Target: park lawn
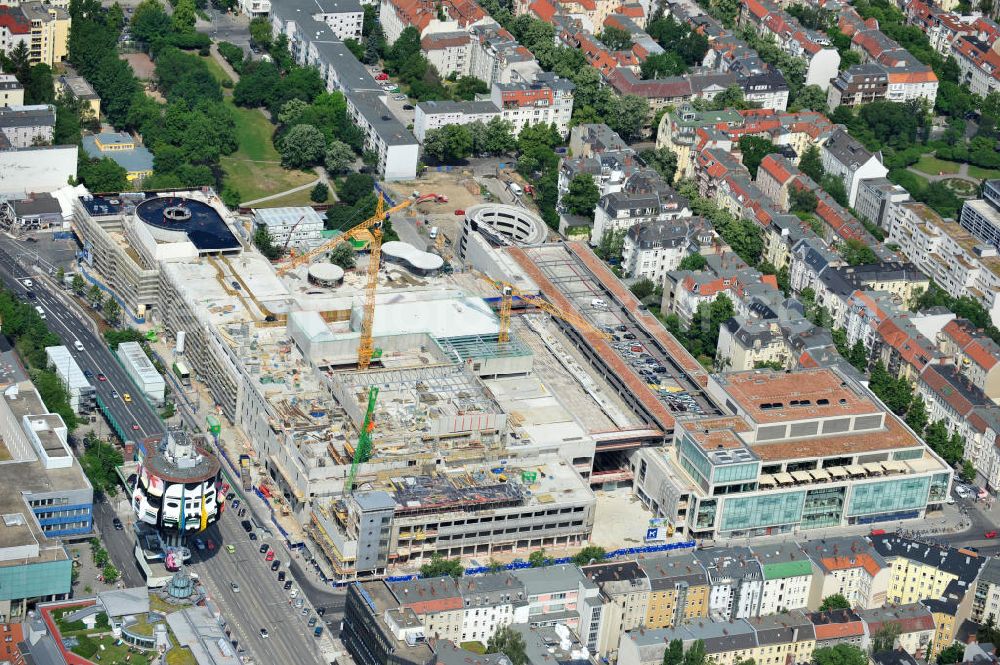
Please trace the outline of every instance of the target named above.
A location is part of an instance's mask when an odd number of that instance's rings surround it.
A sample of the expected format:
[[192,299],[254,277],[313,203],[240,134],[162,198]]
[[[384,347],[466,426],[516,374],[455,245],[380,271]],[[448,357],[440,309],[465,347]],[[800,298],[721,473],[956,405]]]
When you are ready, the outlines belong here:
[[[261,207],[280,207],[311,206],[316,204],[310,199],[311,187],[303,190],[289,194],[273,199],[261,204]],[[327,203],[332,203],[332,200],[328,200]]]
[[280,163],[281,157],[273,145],[272,136],[275,128],[260,110],[238,107],[228,101],[236,119],[236,130],[239,148],[234,154],[221,157],[220,161],[225,177],[225,185],[239,192],[241,201],[248,201],[284,191],[313,181],[316,177],[313,173],[283,168]]
[[958,173],[960,167],[959,163],[943,160],[931,155],[923,155],[920,159],[914,166],[914,168],[929,175],[937,175],[942,172],[949,174],[953,174]]
[[993,179],[1000,178],[1000,170],[992,169],[988,169],[976,166],[970,164],[968,168],[968,173],[970,177],[981,179]]
[[[227,80],[233,83],[233,81],[214,57],[210,55],[208,56],[201,56],[201,58],[206,64],[213,77],[221,84]],[[223,88],[223,95],[228,96],[232,95],[231,90]]]

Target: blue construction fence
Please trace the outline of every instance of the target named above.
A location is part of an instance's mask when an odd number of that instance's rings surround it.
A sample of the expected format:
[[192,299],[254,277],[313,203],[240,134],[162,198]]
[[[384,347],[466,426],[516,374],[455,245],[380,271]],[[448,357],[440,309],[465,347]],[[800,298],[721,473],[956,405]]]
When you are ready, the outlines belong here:
[[[604,560],[635,556],[643,554],[652,554],[677,550],[695,548],[696,541],[684,541],[685,542],[659,544],[639,547],[622,548],[605,553]],[[526,561],[518,559],[500,567],[499,570],[519,570],[533,567]],[[464,575],[479,575],[495,571],[499,569],[486,566],[478,566],[465,569]],[[387,577],[385,581],[394,582],[410,581],[420,578],[419,573],[410,575],[394,576]],[[549,565],[556,565],[573,563],[573,557],[564,557],[553,559]]]
[[393,207],[397,204],[393,198],[386,189],[384,189],[377,181],[374,186],[376,192],[382,194],[385,200],[389,207]]
[[130,310],[122,298],[121,298],[111,289],[96,278],[89,274],[83,266],[82,262],[78,260],[78,269],[82,276],[89,282],[97,287],[115,300],[119,305],[120,311],[137,324],[141,324],[145,323],[144,317],[136,317]]

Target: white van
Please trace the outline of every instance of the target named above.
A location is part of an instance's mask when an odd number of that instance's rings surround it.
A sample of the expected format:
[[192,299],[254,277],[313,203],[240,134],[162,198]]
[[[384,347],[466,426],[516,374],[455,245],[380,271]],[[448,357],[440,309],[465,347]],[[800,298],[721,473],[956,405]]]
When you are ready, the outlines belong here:
[[509,182],[509,189],[514,195],[519,197],[522,196],[523,192],[522,188],[518,184],[514,182]]
[[76,350],[81,352],[84,351],[84,346],[79,340],[75,340],[74,342],[74,346]]
[[41,319],[46,319],[46,314],[44,310],[41,306],[36,306],[35,308],[38,314]]
[[432,241],[433,240],[437,238],[439,233],[439,230],[437,226],[432,226],[429,232],[429,237]]
[[592,299],[591,304],[592,307],[602,309],[607,308],[607,304],[604,300],[599,298],[594,298],[596,299]]

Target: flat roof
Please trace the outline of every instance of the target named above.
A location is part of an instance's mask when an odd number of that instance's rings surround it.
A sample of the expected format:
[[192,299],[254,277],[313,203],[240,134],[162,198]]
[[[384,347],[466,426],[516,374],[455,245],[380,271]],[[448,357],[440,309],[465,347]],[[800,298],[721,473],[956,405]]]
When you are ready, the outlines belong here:
[[150,383],[165,382],[162,376],[157,370],[146,354],[141,345],[137,342],[123,342],[119,344],[117,352],[119,356],[124,356],[132,367],[137,371],[145,382]]
[[[153,227],[176,232],[183,232],[199,251],[228,250],[239,249],[243,246],[234,235],[217,209],[203,201],[183,196],[167,195],[148,198],[137,206],[135,213],[140,220]],[[187,218],[169,218],[169,210],[179,210]]]
[[382,100],[385,93],[366,91],[348,92],[348,102],[353,104],[358,111],[372,127],[374,132],[389,146],[406,145],[417,145],[417,141],[413,134],[396,118]]
[[728,397],[756,423],[767,423],[866,414],[885,413],[874,401],[830,368],[796,370],[788,373],[769,370],[755,370],[715,375],[715,379]]

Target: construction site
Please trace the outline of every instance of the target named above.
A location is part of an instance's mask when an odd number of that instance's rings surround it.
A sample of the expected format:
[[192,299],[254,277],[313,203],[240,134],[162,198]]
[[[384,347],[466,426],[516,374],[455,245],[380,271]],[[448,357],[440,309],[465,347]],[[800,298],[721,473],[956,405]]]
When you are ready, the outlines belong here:
[[[440,197],[424,194],[384,208],[346,233],[273,264],[245,242],[237,253],[225,242],[223,251],[169,252],[164,244],[180,242],[177,231],[150,233],[139,256],[126,245],[138,222],[122,211],[97,210],[96,222],[82,205],[76,222],[96,236],[90,246],[109,254],[132,256],[137,269],[155,274],[156,291],[145,312],[174,346],[174,352],[239,437],[232,454],[251,456],[255,486],[264,486],[283,514],[309,533],[324,556],[320,567],[329,578],[344,582],[408,569],[431,556],[515,555],[540,547],[573,548],[591,541],[600,492],[631,485],[634,451],[670,442],[676,419],[719,411],[704,393],[705,372],[582,244],[549,242],[542,221],[528,210],[498,204],[474,206],[466,214],[460,233],[427,249],[395,241],[382,253],[381,222],[389,215],[421,216],[442,207]],[[669,365],[670,373],[654,384],[629,362],[643,354]],[[353,269],[330,265],[329,252],[346,241],[356,249]],[[390,518],[389,539],[365,531],[371,513]],[[138,209],[193,209],[176,194],[165,208],[139,203]],[[663,395],[686,394],[697,407],[681,410]],[[240,220],[220,217],[236,239],[246,235]],[[379,556],[361,555],[370,536],[376,538]],[[635,538],[642,539],[646,523],[635,523]],[[630,344],[622,345],[622,330],[633,331]],[[94,257],[94,266],[107,264],[107,257]]]

